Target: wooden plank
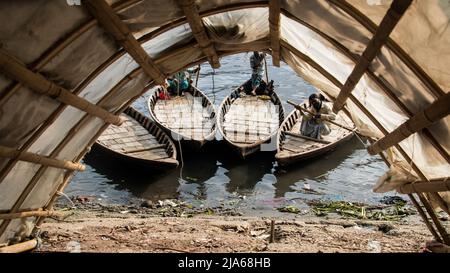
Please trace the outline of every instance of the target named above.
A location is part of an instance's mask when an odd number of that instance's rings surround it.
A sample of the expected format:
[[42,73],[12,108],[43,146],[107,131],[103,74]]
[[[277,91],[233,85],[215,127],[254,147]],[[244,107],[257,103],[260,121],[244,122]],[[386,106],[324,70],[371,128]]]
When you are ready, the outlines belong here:
[[145,148],[139,149],[127,151],[123,152],[126,154],[134,153],[139,152],[148,151],[158,149],[164,148],[167,145],[163,144],[161,145]]

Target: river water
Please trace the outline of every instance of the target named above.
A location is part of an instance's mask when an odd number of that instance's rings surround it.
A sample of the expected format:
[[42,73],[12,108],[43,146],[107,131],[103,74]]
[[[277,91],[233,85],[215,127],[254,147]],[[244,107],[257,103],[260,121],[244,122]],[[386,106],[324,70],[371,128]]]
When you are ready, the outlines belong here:
[[[184,154],[184,166],[164,173],[155,173],[118,164],[102,155],[90,153],[83,161],[87,166],[87,170],[76,174],[64,192],[70,196],[92,196],[100,202],[120,204],[138,202],[142,199],[159,200],[171,198],[178,198],[191,204],[210,207],[219,206],[238,206],[242,209],[270,211],[282,205],[291,204],[301,207],[305,200],[317,199],[326,200],[342,200],[369,203],[377,203],[384,195],[371,192],[372,187],[387,168],[380,157],[368,155],[363,144],[354,136],[353,139],[325,156],[287,168],[280,168],[274,159],[273,153],[260,153],[242,161],[221,141],[208,144],[204,152],[196,154]],[[231,56],[221,59],[222,67],[214,72],[207,63],[202,65],[198,85],[211,99],[217,107],[230,91],[250,77],[249,61],[250,53]],[[298,77],[290,67],[283,63],[280,68],[273,67],[269,56],[268,63],[269,78],[275,80],[276,91],[283,102],[286,117],[292,108],[285,100],[300,102],[317,90],[302,79]],[[132,105],[148,115],[146,103],[147,94]]]

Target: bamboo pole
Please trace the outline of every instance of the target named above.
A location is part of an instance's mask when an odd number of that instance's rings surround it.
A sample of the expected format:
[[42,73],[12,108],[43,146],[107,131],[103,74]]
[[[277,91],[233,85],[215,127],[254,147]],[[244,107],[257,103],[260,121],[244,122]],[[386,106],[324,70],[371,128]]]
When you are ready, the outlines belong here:
[[336,113],[342,109],[346,100],[348,99],[349,95],[360,80],[371,63],[386,42],[390,34],[410,5],[413,0],[394,0],[379,26],[376,32],[370,41],[353,70],[340,91],[333,106],[333,111]]
[[0,48],[0,72],[16,80],[29,87],[34,91],[40,94],[49,96],[61,102],[72,106],[85,112],[102,119],[109,123],[119,125],[123,122],[121,118],[110,113],[104,109],[88,101],[73,94],[64,88],[46,79],[41,75],[30,70],[21,62]]
[[23,218],[30,217],[63,217],[64,215],[63,213],[51,210],[44,210],[40,209],[42,210],[29,211],[12,213],[6,213],[0,214],[0,220],[11,219]]
[[196,8],[195,0],[178,0],[179,3],[185,15],[186,19],[199,46],[203,52],[207,57],[210,64],[212,68],[216,69],[220,67],[219,57],[213,44],[208,36],[204,26],[197,7]]
[[425,197],[422,193],[417,193],[418,196],[424,206],[442,237],[444,243],[448,245],[450,245],[450,238],[445,228],[444,228],[439,220],[436,215],[434,210],[427,199]]
[[273,65],[280,68],[280,58],[281,54],[280,41],[280,0],[269,0],[269,17],[270,37],[272,53],[272,57]]
[[165,75],[160,70],[135,38],[129,29],[114,12],[112,8],[103,0],[87,0],[83,2],[90,12],[97,20],[102,27],[115,38],[118,43],[125,49],[142,68],[148,76],[161,85],[165,85]]
[[2,247],[0,249],[0,253],[19,253],[29,251],[37,247],[38,243],[37,239],[35,238],[30,240],[16,244],[8,246]]
[[52,167],[64,169],[68,170],[81,171],[85,171],[85,166],[79,163],[75,163],[70,161],[57,159],[28,152],[20,151],[10,147],[0,146],[0,157],[11,158],[18,158],[19,160]]
[[450,114],[450,93],[446,93],[446,94],[438,99],[426,108],[420,112],[416,114],[407,121],[402,124],[393,131],[387,135],[380,139],[370,146],[368,148],[369,153],[373,155],[385,150],[394,145],[397,144],[411,135],[431,125],[435,122],[445,117]]
[[[433,79],[415,62],[411,56],[407,53],[392,39],[388,38],[386,42],[386,46],[397,56],[404,62],[404,63],[414,74],[422,83],[424,83],[431,92],[431,94],[437,98],[441,96],[445,93]],[[365,27],[368,31],[372,33],[376,33],[377,29],[377,25],[371,21],[369,17],[362,13],[346,1],[338,0],[326,0],[346,13],[355,20]]]
[[435,228],[430,222],[425,212],[413,195],[414,194],[408,194],[409,197],[413,203],[422,219],[434,237],[436,241],[441,242],[443,242],[441,237],[439,235]]
[[[313,60],[296,49],[286,42],[282,41],[282,46],[294,53],[294,54],[303,61],[309,64],[337,87],[339,88],[343,86],[334,76],[324,69]],[[354,104],[365,114],[384,135],[386,135],[389,133],[375,117],[351,94],[349,94],[349,97]],[[422,180],[427,180],[426,176],[422,172],[411,159],[401,146],[396,143],[394,146],[411,166],[414,171]],[[438,203],[441,208],[446,212],[450,214],[448,207],[442,199],[437,193],[429,193]]]
[[[65,188],[68,184],[73,176],[73,172],[69,172],[65,174],[65,175],[62,183],[58,187],[45,207],[45,209],[49,210],[53,207],[54,203],[59,195],[58,193],[63,192]],[[80,161],[90,149],[90,148],[98,138],[104,131],[108,126],[108,124],[104,124],[99,130],[91,139],[85,149],[79,155],[76,159],[76,161]],[[151,88],[152,84],[148,84],[150,85],[145,86],[141,93],[137,95],[131,99],[123,106],[115,114],[119,114],[122,112],[138,98],[150,88]],[[46,217],[39,217],[35,225],[35,229],[39,229],[41,225],[45,218]],[[1,236],[1,231],[0,234]]]
[[[303,108],[299,105],[293,102],[288,100],[287,103],[291,104],[292,105],[298,110],[299,110],[302,115],[304,115],[303,110],[311,115],[315,115],[316,114],[312,112],[305,108]],[[352,132],[355,132],[356,128],[351,128],[340,124],[331,120],[327,119],[322,119],[324,120],[327,122],[328,122],[342,128]]]
[[[337,50],[346,56],[356,64],[358,62],[358,58],[347,48],[339,42],[308,23],[294,16],[287,11],[282,9],[282,14],[304,26],[310,29],[316,33],[330,43]],[[400,99],[394,92],[390,87],[389,87],[375,75],[376,74],[369,69],[365,72],[369,77],[400,109],[408,118],[412,117],[412,112]],[[423,131],[424,136],[437,150],[444,158],[450,165],[450,155],[436,139],[426,127]]]
[[[37,72],[40,72],[44,67],[47,64],[54,58],[86,32],[96,26],[96,20],[90,20],[79,27],[72,32],[56,42],[52,45],[49,48],[43,55],[39,57],[37,61],[30,66],[30,70]],[[133,5],[142,0],[123,0],[113,4],[114,11],[118,12],[123,10]],[[17,91],[21,87],[21,83],[16,83],[13,87],[0,95],[0,106]]]
[[400,193],[407,194],[422,192],[441,192],[450,191],[450,180],[445,179],[445,180],[430,182],[432,181],[422,181],[414,182],[402,185],[396,190]]
[[[45,168],[41,167],[27,186],[27,187],[21,195],[11,210],[12,213],[18,210],[23,202],[39,180],[40,177],[44,174]],[[65,138],[52,153],[55,154],[59,153],[68,141],[69,142],[76,133],[88,120],[88,116],[86,114],[69,132]],[[59,186],[52,196],[45,209],[51,208],[56,200],[59,192],[62,192],[69,182],[71,177],[74,175],[72,171],[66,173],[62,183]],[[80,161],[89,150],[92,145],[109,125],[105,123],[90,141],[82,153],[77,157],[76,162]],[[132,98],[123,106],[114,114],[119,115],[123,111],[135,100],[155,84],[154,81],[145,87],[139,94]],[[4,220],[0,226],[0,236],[3,234],[10,222],[10,220]],[[198,65],[206,60],[202,57],[200,59],[188,64],[181,68],[182,69],[196,65]],[[101,100],[98,104],[102,104],[106,99],[113,95],[113,92],[109,91]],[[127,76],[117,85],[121,85],[125,84],[133,78]],[[39,229],[39,225],[43,223],[44,217],[39,217],[36,224],[36,229]],[[138,73],[142,68],[138,68],[129,74]],[[119,89],[116,85],[112,90]],[[229,55],[229,53],[224,53],[223,56]],[[177,71],[173,71],[174,74]]]

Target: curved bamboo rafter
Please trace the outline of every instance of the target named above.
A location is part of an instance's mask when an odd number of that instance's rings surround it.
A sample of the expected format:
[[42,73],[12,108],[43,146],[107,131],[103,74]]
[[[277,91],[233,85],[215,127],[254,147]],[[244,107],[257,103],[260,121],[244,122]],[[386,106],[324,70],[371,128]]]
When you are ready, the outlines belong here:
[[211,67],[216,69],[220,67],[219,58],[212,42],[208,36],[204,26],[198,10],[195,4],[195,0],[178,0],[179,4],[184,12],[186,19],[197,42],[199,46],[203,52],[207,57]]
[[[310,65],[339,88],[342,88],[343,85],[336,78],[310,58],[295,48],[287,42],[281,41],[281,45],[302,60]],[[351,93],[349,96],[349,98],[374,124],[384,135],[388,135],[389,133],[384,127]],[[420,169],[416,165],[411,159],[402,147],[398,143],[394,146],[404,158],[411,166],[411,167],[421,179],[425,181],[429,181]],[[421,200],[424,204],[426,209],[443,238],[448,238],[448,235],[442,225],[437,218],[435,212],[428,203],[426,204],[423,202],[429,202],[425,199]],[[430,193],[430,195],[447,214],[450,214],[449,209],[446,204],[442,197],[435,192]]]
[[[67,38],[57,42],[50,51],[46,52],[43,57],[38,60],[36,69],[41,69],[59,53],[73,41],[87,31],[96,26],[96,20],[91,20],[78,29],[71,33]],[[433,90],[438,90],[437,86],[420,68],[394,41],[388,39],[387,46],[396,53],[415,74],[428,86],[434,86]],[[339,1],[327,0],[346,12],[370,31],[375,33],[376,26],[373,22],[344,1]],[[268,7],[268,1],[256,1],[254,2],[230,4],[225,6],[204,11],[199,14],[202,17],[213,15],[218,13],[242,9],[243,8],[249,8]],[[186,22],[184,18],[180,18],[170,22],[151,32],[143,36],[138,40],[142,43],[148,41],[170,29],[181,25]],[[436,147],[440,154],[450,163],[450,156],[435,139],[428,130],[424,130],[424,134],[430,141],[432,145]],[[115,12],[119,12],[143,0],[125,0],[111,6]],[[40,135],[52,123],[50,122],[44,125],[46,126],[41,126],[33,136],[20,149],[25,150],[31,146],[36,135]],[[13,167],[15,163],[10,161],[4,169],[0,173],[0,184],[3,179],[9,170]],[[65,107],[61,106],[51,115],[51,120],[55,120]],[[283,14],[293,19],[301,20],[283,10]],[[0,96],[0,106],[4,100],[4,97]],[[76,89],[81,91],[81,87]],[[17,83],[16,87],[21,85]],[[96,69],[102,71],[104,69]],[[348,52],[348,49],[344,47]],[[123,50],[119,51],[123,53]]]
[[386,14],[382,20],[374,35],[363,52],[350,75],[348,77],[344,85],[340,91],[333,106],[333,111],[336,113],[342,109],[345,102],[371,64],[380,51],[382,47],[387,41],[388,37],[411,4],[412,0],[394,0]]
[[161,71],[140,44],[134,37],[132,33],[125,23],[116,15],[111,7],[103,0],[87,0],[83,2],[91,14],[96,18],[98,22],[106,31],[112,35],[115,39],[125,50],[143,69],[148,76],[156,81],[159,85],[164,85],[166,76]]
[[[45,172],[46,168],[45,167],[41,167],[29,183],[9,213],[14,213],[18,211],[25,200]],[[89,116],[85,115],[69,132],[66,136],[51,153],[51,155],[57,155],[76,134],[77,131],[89,122]],[[137,68],[124,78],[99,101],[99,105],[102,104],[114,95],[114,91],[119,89],[134,78],[143,73],[142,68]],[[92,138],[90,142],[80,155],[73,162],[79,162],[88,151],[88,147],[90,147],[107,127],[108,123],[100,128],[99,132]],[[147,85],[142,92],[131,99],[122,107],[115,113],[119,114],[135,100],[138,98],[152,86]],[[65,177],[59,188],[62,190],[56,190],[56,193],[61,192],[67,184],[71,177],[73,172],[67,172]],[[0,226],[0,237],[6,229],[10,222],[10,220],[4,220]],[[194,62],[188,64],[179,69],[179,70],[196,65],[205,61],[204,57]],[[54,197],[50,200],[49,205],[44,208],[46,210],[50,210],[57,196],[54,193]],[[255,50],[265,50],[264,48],[254,47]],[[226,56],[235,53],[223,53],[222,56]],[[258,46],[261,43],[254,43]],[[169,55],[175,55],[173,52]],[[178,71],[174,71],[170,73],[175,73]],[[188,46],[184,47],[188,49]],[[184,50],[183,48],[178,50]],[[164,58],[168,58],[166,55]]]
[[[89,30],[96,26],[97,21],[93,19],[74,31],[65,38],[60,41],[56,42],[54,46],[41,57],[38,60],[32,70],[39,71],[63,50],[78,38]],[[203,17],[213,15],[218,13],[236,10],[243,8],[255,8],[267,6],[267,1],[255,1],[255,2],[231,4],[219,8],[215,8],[201,12],[199,16]],[[21,152],[27,150],[52,123],[56,120],[66,107],[65,105],[61,105],[51,114],[49,118],[20,148]],[[73,94],[78,94],[98,75],[114,62],[126,53],[122,48],[120,50],[100,66],[93,72],[74,90]],[[184,17],[170,22],[151,32],[138,39],[139,43],[144,43],[160,35],[168,30],[186,23]],[[111,6],[115,12],[121,11],[143,0],[125,0]],[[18,160],[10,160],[4,168],[0,172],[0,184],[8,173],[14,166]],[[16,91],[21,87],[20,83],[16,83],[13,88],[8,90],[6,96],[0,95],[0,106]],[[158,64],[164,60],[165,56],[170,56],[169,53],[155,60],[155,64]],[[195,46],[195,42],[190,45]]]
[[[30,181],[29,181],[17,200],[14,204],[9,213],[14,213],[18,212],[23,204],[38,182],[47,169],[45,166],[41,166]],[[85,125],[86,125],[89,119],[89,115],[86,114],[79,120],[75,126],[70,129],[70,130],[64,138],[56,147],[50,154],[49,157],[56,157],[63,149],[73,138],[80,129]],[[120,81],[117,85],[113,87],[112,91],[118,90],[131,80],[139,75],[139,68],[130,73],[129,75]],[[2,222],[0,226],[0,236],[2,235],[11,221],[7,219]],[[101,105],[109,98],[115,93],[113,92],[108,92],[98,103],[98,105]],[[110,125],[106,123],[103,127],[106,128]],[[79,160],[74,160],[74,162],[79,162]],[[120,115],[120,112],[117,114]]]
[[270,37],[272,53],[272,61],[274,66],[280,67],[281,52],[280,51],[280,15],[281,11],[280,4],[280,0],[269,0],[269,25]]
[[[285,10],[282,10],[282,14],[287,17],[297,22],[310,29],[317,34],[326,40],[340,52],[346,56],[355,63],[358,61],[358,57],[349,50],[343,45],[339,42],[334,39],[313,26],[304,21],[297,18]],[[394,92],[391,88],[386,85],[380,78],[376,76],[374,72],[370,68],[365,72],[368,76],[399,108],[409,119],[413,116],[413,112],[406,106]],[[429,129],[424,128],[422,132],[424,136],[436,149],[446,161],[450,164],[450,155],[447,151],[437,140],[433,135]]]
[[[388,48],[408,67],[421,82],[425,84],[435,98],[437,98],[445,94],[445,93],[433,79],[408,55],[395,41],[390,38],[388,38],[385,45]],[[375,34],[378,26],[365,15],[355,8],[345,0],[325,0],[342,10],[372,33]]]
[[89,114],[105,120],[105,122],[120,126],[123,121],[120,117],[112,114],[106,110],[92,103],[85,99],[75,95],[66,89],[48,80],[41,75],[30,70],[20,61],[9,54],[5,51],[0,49],[0,72],[1,72],[11,78],[20,82],[24,85],[29,87],[33,91],[39,94],[48,96],[53,99],[65,104],[70,105],[80,110]]
[[450,93],[448,93],[438,99],[423,110],[415,114],[415,115],[399,126],[394,130],[384,137],[378,140],[367,148],[370,155],[376,154],[391,147],[407,138],[411,135],[431,125],[435,122],[445,117],[450,114]]
[[[31,71],[36,72],[40,72],[44,67],[48,63],[73,42],[89,30],[96,26],[96,20],[91,20],[83,24],[71,33],[55,43],[40,57],[32,64],[29,67]],[[125,9],[130,7],[135,4],[144,1],[142,0],[124,0],[113,4],[112,8],[115,12],[119,12]],[[4,92],[0,93],[0,106],[15,92],[21,87],[21,83],[15,83],[9,89]]]

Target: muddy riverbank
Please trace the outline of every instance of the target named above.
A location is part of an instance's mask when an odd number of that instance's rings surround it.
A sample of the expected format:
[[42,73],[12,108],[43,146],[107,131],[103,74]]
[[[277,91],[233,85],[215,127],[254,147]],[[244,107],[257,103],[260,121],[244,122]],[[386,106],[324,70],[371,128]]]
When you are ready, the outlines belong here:
[[[305,213],[283,213],[269,217],[244,215],[240,212],[232,209],[184,207],[175,200],[165,200],[158,202],[143,203],[139,205],[105,205],[80,198],[75,200],[75,207],[57,209],[66,213],[66,218],[57,220],[49,219],[42,225],[41,234],[42,243],[36,251],[41,252],[224,252],[228,253],[235,252],[421,252],[427,241],[434,239],[416,214],[405,217],[398,221],[376,221],[351,217],[334,213],[320,217],[311,212]],[[274,242],[270,242],[270,221],[275,220],[274,231]]]

